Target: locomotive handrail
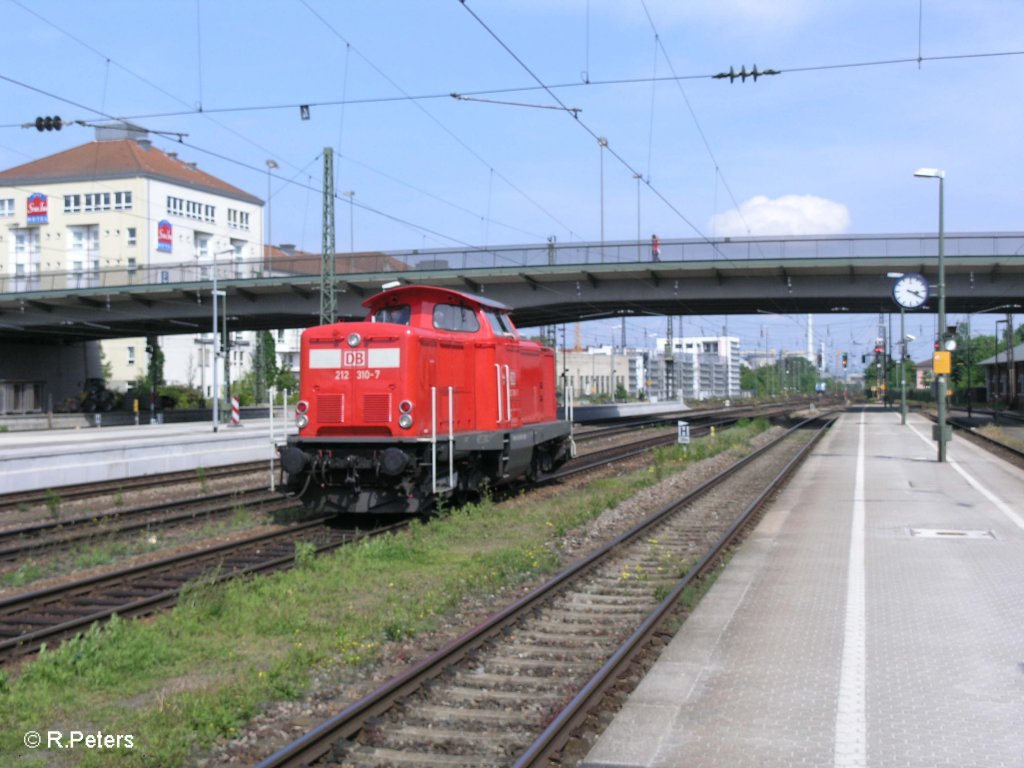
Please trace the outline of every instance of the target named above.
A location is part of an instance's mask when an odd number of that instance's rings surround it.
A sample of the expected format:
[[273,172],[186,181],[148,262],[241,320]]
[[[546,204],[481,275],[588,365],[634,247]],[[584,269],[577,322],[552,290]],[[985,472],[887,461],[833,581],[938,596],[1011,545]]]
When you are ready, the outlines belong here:
[[504,365],[505,379],[506,410],[507,420],[511,425],[513,419],[512,418],[511,392],[510,375],[510,369],[508,364]]
[[501,365],[495,362],[494,366],[496,370],[496,382],[497,404],[497,423],[499,424],[503,421],[502,400],[501,371]]
[[453,491],[455,486],[454,475],[454,394],[453,387],[449,386],[448,390],[449,410],[449,489]]
[[436,386],[431,386],[431,455],[432,477],[432,493],[436,495],[437,489],[437,415],[436,392]]
[[[436,400],[437,390],[436,386],[431,388],[432,414],[431,451],[432,465],[432,493],[437,494],[437,405]],[[448,409],[449,475],[448,490],[454,490],[454,440],[453,417],[453,402],[454,396],[453,387],[448,386]]]

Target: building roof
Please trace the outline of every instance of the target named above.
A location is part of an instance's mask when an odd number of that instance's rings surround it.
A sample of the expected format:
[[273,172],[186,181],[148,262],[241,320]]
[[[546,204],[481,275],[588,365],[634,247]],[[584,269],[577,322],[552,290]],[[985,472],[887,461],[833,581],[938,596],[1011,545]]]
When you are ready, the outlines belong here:
[[[981,366],[990,366],[1001,365],[1005,366],[1008,362],[1006,350],[1004,350],[991,357],[978,363]],[[1016,363],[1024,361],[1024,342],[1014,347],[1012,351],[1012,360]]]
[[[269,271],[284,274],[311,275],[320,275],[322,260],[321,254],[298,250],[291,246],[269,246],[264,246],[264,266]],[[335,253],[335,275],[405,271],[409,269],[408,265],[399,259],[382,252],[359,252],[355,253]]]
[[0,186],[30,186],[48,183],[103,180],[142,177],[155,179],[216,194],[259,205],[263,205],[263,200],[200,170],[195,164],[181,161],[175,153],[164,152],[145,140],[120,139],[116,140],[94,141],[0,172]]

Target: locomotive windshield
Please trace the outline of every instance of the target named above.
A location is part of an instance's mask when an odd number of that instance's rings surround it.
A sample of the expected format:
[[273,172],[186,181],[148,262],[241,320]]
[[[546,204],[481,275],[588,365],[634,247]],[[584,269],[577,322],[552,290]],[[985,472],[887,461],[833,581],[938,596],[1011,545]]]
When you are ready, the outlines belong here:
[[492,330],[495,334],[502,335],[515,336],[516,332],[509,319],[504,314],[500,314],[490,309],[484,309],[484,314]]
[[448,304],[438,304],[434,306],[433,319],[434,328],[441,330],[467,332],[477,332],[480,327],[475,311],[467,307]]
[[409,325],[411,314],[410,305],[397,305],[399,306],[385,307],[377,310],[372,317],[372,322],[390,323],[404,325]]

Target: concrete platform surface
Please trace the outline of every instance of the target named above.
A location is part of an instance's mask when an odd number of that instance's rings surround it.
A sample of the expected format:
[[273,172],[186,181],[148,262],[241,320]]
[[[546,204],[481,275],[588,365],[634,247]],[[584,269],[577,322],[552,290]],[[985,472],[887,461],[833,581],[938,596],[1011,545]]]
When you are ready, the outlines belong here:
[[929,423],[915,414],[902,427],[898,413],[867,409],[846,413],[817,448],[725,570],[582,764],[590,768],[635,768],[641,766],[760,767],[995,768],[1024,766],[1024,472],[959,439],[949,444],[948,463],[938,464]]
[[[264,460],[269,461],[273,452],[269,419],[245,421],[238,428],[221,424],[215,433],[210,422],[88,428],[76,430],[44,430],[0,434],[0,493],[47,489],[76,484]],[[285,422],[278,416],[275,420],[276,442],[283,442]],[[288,427],[294,433],[294,423],[289,420]]]

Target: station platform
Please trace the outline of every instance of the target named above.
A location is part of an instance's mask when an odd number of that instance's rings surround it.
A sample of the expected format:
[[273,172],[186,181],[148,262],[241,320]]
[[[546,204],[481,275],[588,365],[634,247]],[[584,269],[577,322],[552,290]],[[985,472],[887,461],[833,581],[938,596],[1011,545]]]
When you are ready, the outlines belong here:
[[899,412],[867,409],[844,413],[781,494],[581,764],[587,768],[791,766],[907,768],[1024,766],[1024,472],[956,437],[948,446],[948,462],[939,464],[929,422],[914,413],[901,426]]
[[[29,431],[0,434],[0,493],[49,489],[69,485],[265,460],[269,462],[273,453],[269,418],[244,421],[237,427],[221,424],[215,433],[211,421],[168,424]],[[276,442],[284,442],[285,420],[276,416],[274,426]],[[294,424],[288,423],[289,432],[294,432]]]

